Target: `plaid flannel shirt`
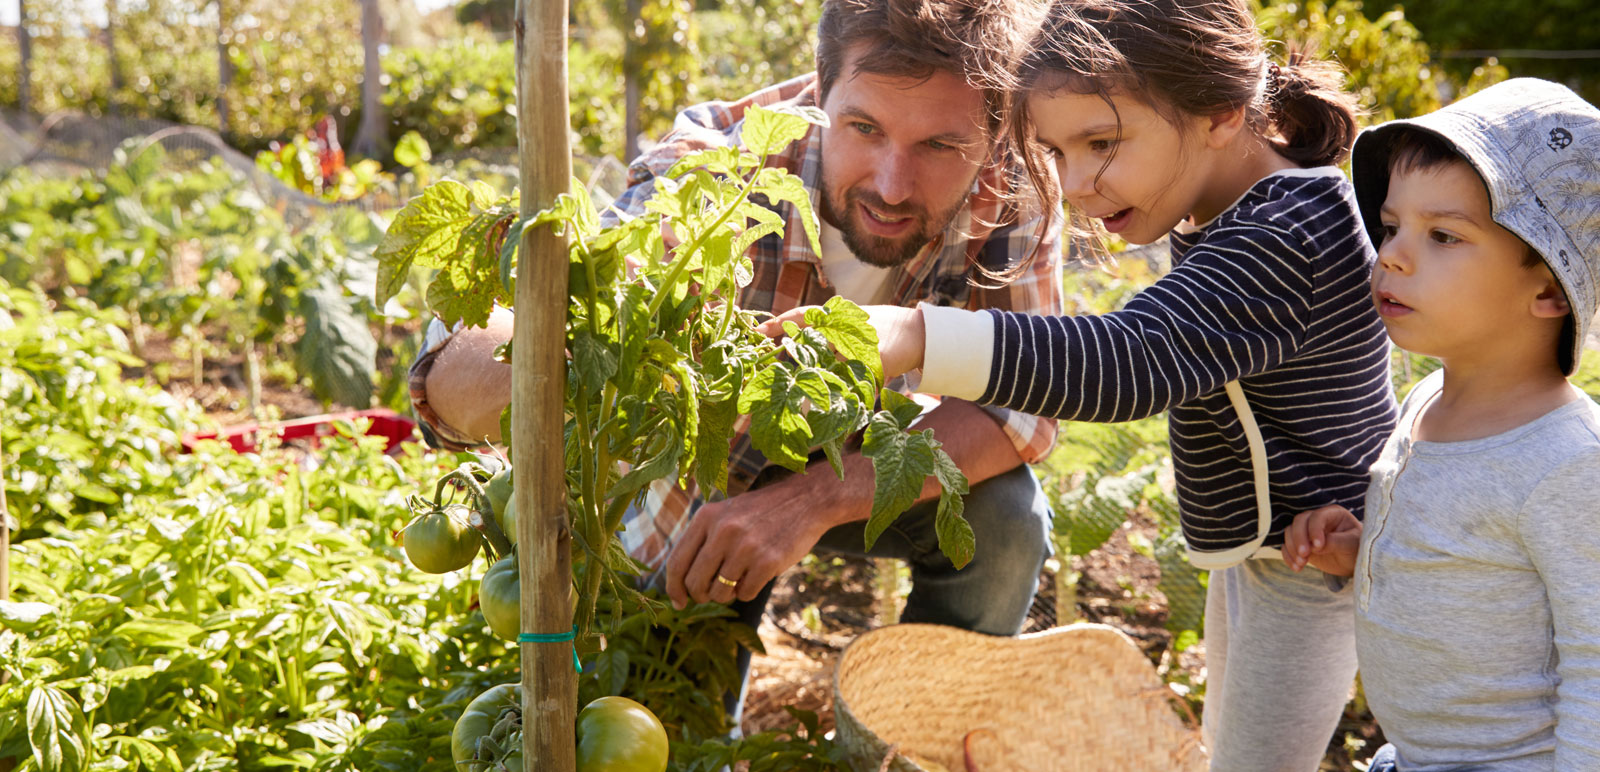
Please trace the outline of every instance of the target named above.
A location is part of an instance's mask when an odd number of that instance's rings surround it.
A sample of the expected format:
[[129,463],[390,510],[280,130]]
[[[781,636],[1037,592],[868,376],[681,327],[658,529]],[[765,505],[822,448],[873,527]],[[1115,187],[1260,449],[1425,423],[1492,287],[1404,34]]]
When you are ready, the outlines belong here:
[[[1015,165],[992,164],[981,172],[969,200],[939,237],[912,260],[892,270],[893,303],[909,307],[921,302],[970,308],[994,308],[1035,314],[1062,315],[1060,263],[1060,217],[1040,241],[1041,217],[1014,218],[1015,201],[1001,194],[1023,178]],[[617,210],[638,215],[654,191],[654,181],[684,155],[713,147],[737,145],[744,112],[751,105],[816,105],[815,77],[813,73],[773,86],[733,102],[710,102],[688,108],[677,117],[671,132],[630,166],[626,191],[612,204]],[[792,206],[781,202],[774,209],[786,219],[785,232],[758,240],[747,253],[754,264],[753,281],[741,290],[738,306],[780,313],[798,306],[821,304],[835,294],[821,271],[819,257],[811,250],[798,214]],[[682,489],[671,476],[649,487],[643,506],[633,507],[625,518],[621,542],[627,552],[653,570],[662,566],[693,513],[698,495],[693,482]],[[997,422],[1027,464],[1043,459],[1055,441],[1055,421],[999,408],[984,408]],[[769,166],[781,167],[800,177],[811,194],[812,211],[819,211],[821,129],[814,126],[807,136],[766,160]],[[746,417],[737,424],[729,458],[729,496],[744,491],[768,461],[751,446]],[[972,279],[983,281],[974,264],[998,271],[1028,257],[1037,246],[1041,251],[1022,275],[998,289],[973,286]],[[993,223],[1020,218],[1021,222],[996,228]]]

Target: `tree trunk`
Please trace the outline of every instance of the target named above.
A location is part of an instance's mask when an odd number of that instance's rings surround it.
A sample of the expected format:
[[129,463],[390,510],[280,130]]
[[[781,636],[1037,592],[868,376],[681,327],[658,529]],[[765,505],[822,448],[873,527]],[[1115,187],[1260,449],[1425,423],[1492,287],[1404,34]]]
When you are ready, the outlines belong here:
[[217,107],[219,126],[219,134],[225,137],[230,133],[230,119],[227,95],[231,85],[232,71],[229,49],[230,36],[228,25],[228,18],[223,0],[217,0],[218,26],[217,48],[219,72],[219,88],[217,96]]
[[118,115],[118,96],[123,87],[123,80],[116,51],[115,38],[115,31],[118,9],[116,0],[107,0],[107,20],[105,32],[105,45],[107,50],[110,79],[110,90],[107,97],[107,113],[111,115]]
[[31,89],[30,85],[31,73],[31,43],[28,25],[29,17],[27,10],[27,0],[18,0],[19,18],[18,30],[19,54],[19,111],[24,117],[31,113]]
[[362,0],[362,21],[361,25],[364,63],[362,89],[362,116],[355,139],[351,147],[351,153],[371,158],[378,156],[384,151],[383,137],[385,124],[381,100],[382,86],[381,82],[382,74],[379,44],[383,31],[383,22],[378,5],[378,0]]
[[641,42],[635,32],[642,9],[642,0],[627,0],[625,26],[624,77],[625,126],[624,130],[623,163],[631,163],[639,154],[639,137],[642,131],[641,80],[640,66],[637,61]]
[[[538,588],[565,588],[571,583],[571,534],[566,505],[563,435],[565,364],[563,355],[568,287],[568,250],[565,238],[547,226],[524,231],[518,255],[513,344],[512,444],[514,468],[514,505],[518,513],[522,633],[557,634],[572,630],[571,598],[565,590],[540,592]],[[526,217],[553,205],[558,195],[567,191],[571,176],[567,66],[567,0],[516,0],[515,25],[521,212]],[[574,642],[521,642],[523,701],[523,753],[527,768],[551,772],[573,772],[576,766],[575,725],[577,684],[572,661]]]

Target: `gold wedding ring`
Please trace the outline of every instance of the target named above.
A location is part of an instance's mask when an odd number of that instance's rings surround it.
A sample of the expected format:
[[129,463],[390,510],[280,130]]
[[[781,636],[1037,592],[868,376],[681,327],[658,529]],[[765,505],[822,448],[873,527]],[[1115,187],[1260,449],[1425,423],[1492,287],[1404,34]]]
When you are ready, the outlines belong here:
[[715,577],[716,580],[721,583],[731,587],[736,587],[738,583],[737,581],[728,579],[719,573]]

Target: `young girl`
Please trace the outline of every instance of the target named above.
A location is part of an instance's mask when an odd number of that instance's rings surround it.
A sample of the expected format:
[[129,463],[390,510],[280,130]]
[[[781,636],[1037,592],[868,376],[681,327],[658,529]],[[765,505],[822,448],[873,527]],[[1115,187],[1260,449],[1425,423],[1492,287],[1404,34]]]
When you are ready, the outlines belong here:
[[1396,420],[1385,333],[1367,288],[1374,251],[1363,230],[1350,185],[1337,168],[1356,134],[1355,112],[1333,68],[1292,58],[1287,66],[1269,63],[1245,0],[1063,0],[1056,3],[1024,66],[1014,139],[1032,150],[1036,172],[1053,160],[1063,196],[1073,211],[1136,245],[1170,236],[1173,270],[1116,312],[1096,317],[1047,317],[924,306],[914,309],[870,308],[888,374],[922,367],[921,390],[1069,420],[1107,422],[1132,420],[1167,411],[1184,535],[1194,564],[1211,570],[1207,604],[1205,735],[1215,771],[1316,770],[1347,699],[1355,669],[1352,595],[1317,576],[1289,571],[1277,549],[1294,514],[1334,503],[1360,514],[1370,466]]

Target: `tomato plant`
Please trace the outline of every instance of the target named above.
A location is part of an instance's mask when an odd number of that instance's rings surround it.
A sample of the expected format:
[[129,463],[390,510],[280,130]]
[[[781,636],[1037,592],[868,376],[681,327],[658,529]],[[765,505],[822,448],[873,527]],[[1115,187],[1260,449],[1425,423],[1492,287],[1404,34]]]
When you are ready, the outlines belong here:
[[610,696],[593,700],[579,712],[577,719],[577,772],[664,772],[668,760],[668,738],[660,720],[642,704],[624,697]]
[[451,735],[451,753],[457,769],[466,772],[521,772],[523,768],[521,711],[523,691],[521,685],[508,683],[494,686],[471,701],[456,722]]
[[899,394],[883,389],[875,335],[860,309],[838,297],[807,315],[808,328],[777,344],[755,330],[757,315],[732,303],[752,273],[746,248],[760,238],[782,231],[781,204],[801,211],[813,249],[820,249],[810,195],[798,177],[765,165],[765,158],[827,119],[818,109],[787,113],[755,108],[746,117],[742,136],[745,149],[723,148],[688,155],[660,179],[644,216],[604,224],[580,186],[531,219],[518,220],[518,196],[500,197],[488,185],[443,181],[430,187],[396,216],[379,248],[378,305],[403,288],[415,266],[439,269],[425,293],[433,312],[446,323],[484,324],[494,304],[514,304],[516,252],[525,228],[557,227],[570,238],[566,349],[572,353],[565,393],[568,508],[579,567],[577,621],[581,634],[592,634],[595,605],[603,589],[647,602],[623,577],[643,570],[612,544],[627,507],[658,479],[697,483],[701,491],[726,490],[728,445],[739,415],[750,415],[750,441],[774,463],[803,472],[813,447],[821,449],[839,475],[845,439],[866,428],[863,451],[874,463],[876,494],[867,533],[877,534],[914,501],[928,475],[944,485],[939,508],[941,546],[959,567],[971,559],[972,532],[959,514],[966,481],[929,432],[905,432],[920,409]]

